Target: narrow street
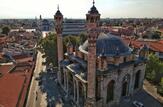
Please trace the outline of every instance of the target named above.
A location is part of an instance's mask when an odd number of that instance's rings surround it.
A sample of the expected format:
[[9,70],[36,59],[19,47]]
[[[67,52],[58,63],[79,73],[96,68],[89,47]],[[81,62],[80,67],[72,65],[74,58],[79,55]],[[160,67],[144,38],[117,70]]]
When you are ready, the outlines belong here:
[[47,93],[47,97],[48,107],[75,107],[72,105],[72,101],[69,100],[66,95],[62,88],[61,88],[57,82],[57,71],[55,70],[47,70],[46,72],[42,72],[40,76],[40,81],[39,85],[41,90],[43,93]]
[[38,51],[36,63],[36,65],[32,79],[30,88],[27,101],[26,106],[27,107],[42,107],[40,106],[41,100],[41,96],[42,96],[39,89],[38,84],[38,80],[37,82],[36,78],[39,77],[39,73],[44,70],[45,70],[45,66],[42,65],[42,63],[44,59],[43,60],[41,52]]

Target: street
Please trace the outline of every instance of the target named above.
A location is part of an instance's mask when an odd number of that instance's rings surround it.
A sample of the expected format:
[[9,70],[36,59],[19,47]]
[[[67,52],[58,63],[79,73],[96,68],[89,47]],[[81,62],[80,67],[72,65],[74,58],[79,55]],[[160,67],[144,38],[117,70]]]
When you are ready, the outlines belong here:
[[58,84],[57,81],[57,71],[55,70],[49,70],[46,72],[42,72],[40,76],[40,80],[41,80],[39,84],[40,87],[43,93],[47,93],[47,97],[48,107],[74,107],[71,105],[71,101],[70,101],[66,98],[66,94],[65,93]]
[[142,90],[140,91],[134,95],[131,99],[132,100],[125,100],[121,101],[120,105],[117,107],[133,107],[135,106],[131,103],[136,100],[143,103],[144,105],[144,107],[163,107],[163,105],[162,105],[155,99],[146,92],[147,91]]
[[42,65],[42,63],[44,59],[43,60],[41,52],[38,51],[36,63],[36,65],[32,79],[30,88],[27,101],[26,106],[27,107],[40,107],[41,99],[42,99],[41,96],[42,96],[38,86],[38,81],[36,79],[39,75],[40,72],[44,70],[45,70],[45,66]]

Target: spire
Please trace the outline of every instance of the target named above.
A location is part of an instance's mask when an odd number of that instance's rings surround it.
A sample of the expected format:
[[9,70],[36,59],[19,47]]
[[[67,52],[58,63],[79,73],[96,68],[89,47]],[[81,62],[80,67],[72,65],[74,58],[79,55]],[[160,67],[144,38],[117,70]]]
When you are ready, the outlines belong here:
[[59,5],[58,3],[57,9],[59,10]]
[[99,13],[96,7],[95,6],[95,0],[93,0],[93,5],[90,10],[90,11],[87,12],[89,13],[96,14],[100,14]]
[[62,16],[62,14],[59,9],[59,3],[57,6],[57,11],[55,15],[58,16]]
[[95,1],[93,0],[93,6],[95,3]]

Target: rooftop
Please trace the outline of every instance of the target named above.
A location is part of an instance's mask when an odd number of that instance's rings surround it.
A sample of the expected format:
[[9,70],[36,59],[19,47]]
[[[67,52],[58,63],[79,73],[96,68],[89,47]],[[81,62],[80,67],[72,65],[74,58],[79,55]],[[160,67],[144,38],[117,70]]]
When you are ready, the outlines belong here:
[[154,51],[157,52],[161,52],[162,54],[163,50],[163,40],[157,41],[146,41],[132,40],[127,38],[123,38],[123,39],[128,45],[130,42],[131,46],[133,46],[135,48],[141,48],[145,43],[149,48],[149,49]]
[[[32,62],[28,62],[28,60],[24,59],[24,61],[17,64],[16,66],[12,64],[8,65],[1,65],[0,68],[1,77],[0,78],[0,87],[1,85],[0,92],[0,105],[4,106],[5,107],[20,107],[24,106],[24,103],[28,89],[30,81],[32,74],[33,69]],[[23,58],[22,59],[23,61]],[[11,71],[13,72],[10,72]]]

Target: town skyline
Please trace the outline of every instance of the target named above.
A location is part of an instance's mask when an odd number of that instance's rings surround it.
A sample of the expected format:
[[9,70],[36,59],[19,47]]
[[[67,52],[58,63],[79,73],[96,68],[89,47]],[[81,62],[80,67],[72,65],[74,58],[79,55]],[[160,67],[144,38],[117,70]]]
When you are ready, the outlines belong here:
[[[0,0],[1,4],[0,5],[0,9],[4,11],[0,11],[0,19],[4,19],[29,18],[34,18],[37,17],[38,19],[40,14],[44,18],[53,18],[53,14],[54,16],[56,9],[57,11],[57,6],[59,3],[59,7],[63,14],[65,18],[85,18],[85,15],[88,11],[92,2],[91,2],[87,0],[78,1],[74,0],[65,1],[55,0],[46,0],[48,1],[40,0],[34,0],[36,1],[28,0],[4,0],[6,1]],[[161,0],[136,0],[138,1],[132,0],[95,0],[95,4],[101,14],[102,19],[103,18],[163,18],[163,14],[161,14],[161,10],[163,10],[163,1]]]

